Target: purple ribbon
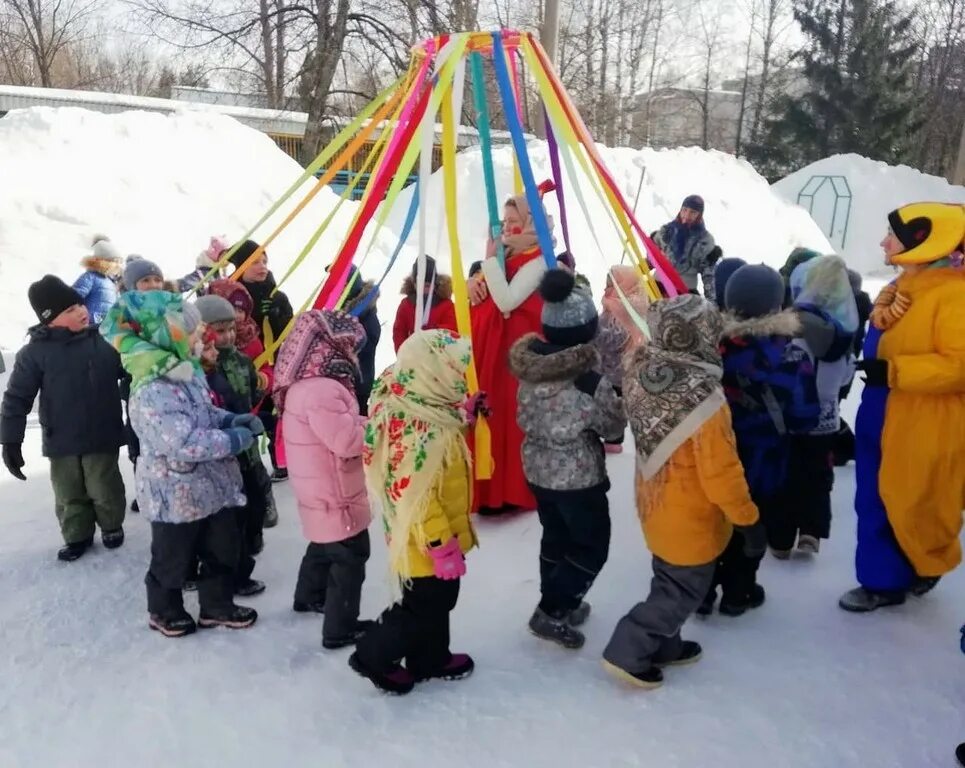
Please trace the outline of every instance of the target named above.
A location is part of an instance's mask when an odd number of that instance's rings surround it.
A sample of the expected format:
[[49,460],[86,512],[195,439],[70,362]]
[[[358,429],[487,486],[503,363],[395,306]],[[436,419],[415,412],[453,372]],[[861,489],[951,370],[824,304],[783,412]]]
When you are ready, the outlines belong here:
[[544,121],[552,171],[560,213],[560,221],[565,247],[572,257],[576,259],[570,248],[570,244],[563,188],[563,179],[560,166],[558,146],[552,128],[549,117],[544,106]]

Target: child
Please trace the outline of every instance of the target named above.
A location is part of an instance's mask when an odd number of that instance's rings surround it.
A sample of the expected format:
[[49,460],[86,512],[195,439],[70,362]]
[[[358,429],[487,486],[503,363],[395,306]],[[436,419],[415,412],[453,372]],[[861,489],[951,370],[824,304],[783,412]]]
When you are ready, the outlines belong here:
[[[649,303],[643,278],[638,268],[628,265],[618,265],[610,269],[602,301],[603,310],[599,319],[599,331],[594,341],[601,360],[601,371],[614,387],[618,395],[622,396],[623,356],[632,348],[640,346],[644,341],[644,336],[624,304],[624,298],[630,303],[634,311],[641,319],[645,316]],[[617,439],[604,441],[604,448],[607,453],[621,453],[624,436],[622,432]]]
[[[381,325],[377,312],[376,301],[378,297],[378,290],[374,282],[364,280],[356,267],[352,264],[348,277],[348,291],[343,310],[357,316],[365,332],[365,340],[359,352],[360,380],[357,395],[360,411],[365,416],[368,412],[368,402],[375,379],[375,359],[376,351],[381,335]],[[363,307],[363,302],[367,302]]]
[[[124,366],[132,378],[131,419],[142,444],[142,457],[136,480],[140,509],[151,525],[151,562],[146,578],[150,628],[170,638],[193,633],[197,626],[240,628],[250,627],[258,617],[253,609],[236,605],[232,597],[239,545],[235,509],[246,504],[236,456],[247,450],[264,427],[251,414],[236,415],[213,406],[198,363],[203,325],[198,311],[175,294],[164,292],[130,292],[124,294],[105,320],[104,333],[120,351]],[[197,624],[183,607],[182,589],[200,559],[199,589],[200,615]]]
[[602,440],[616,438],[627,428],[622,402],[608,379],[593,370],[599,367],[599,358],[592,344],[599,320],[591,297],[576,287],[573,273],[559,268],[545,273],[539,290],[544,301],[541,318],[545,342],[535,334],[523,335],[510,350],[509,369],[519,381],[517,421],[524,434],[521,452],[525,476],[536,498],[539,517],[543,530],[539,557],[541,599],[528,624],[532,634],[570,649],[581,648],[586,638],[576,627],[586,620],[591,606],[582,601],[607,559],[610,536],[610,521],[607,494],[609,487]]
[[365,337],[358,319],[341,312],[314,310],[300,314],[279,353],[274,384],[274,398],[282,418],[286,456],[305,536],[310,541],[302,561],[292,607],[297,612],[325,613],[321,643],[328,650],[352,645],[372,623],[358,621],[362,585],[370,549],[368,526],[371,521],[362,460],[364,418],[360,416],[355,391],[359,378],[357,351]]
[[646,316],[653,337],[629,359],[624,379],[624,399],[637,451],[636,500],[645,538],[653,557],[654,575],[649,596],[620,620],[604,653],[604,666],[617,677],[642,688],[655,688],[663,683],[662,667],[695,662],[703,651],[698,643],[680,640],[680,628],[700,604],[713,581],[716,561],[732,536],[732,524],[744,529],[747,556],[758,556],[767,546],[756,508],[750,496],[736,449],[730,415],[721,386],[721,361],[717,346],[723,323],[714,305],[690,294],[654,303]]
[[88,312],[77,292],[53,275],[47,275],[29,287],[28,297],[41,323],[30,329],[30,341],[18,353],[0,409],[0,436],[4,464],[13,476],[24,481],[22,450],[27,418],[39,391],[43,455],[49,458],[56,513],[65,543],[56,556],[65,563],[79,559],[92,544],[96,524],[101,530],[102,542],[109,550],[122,546],[124,539],[125,489],[118,465],[119,448],[125,441],[118,380],[125,376],[117,354],[89,324]]
[[[793,311],[783,309],[784,283],[779,273],[764,265],[748,265],[735,270],[726,283],[725,304],[729,312],[720,349],[723,361],[723,387],[731,412],[738,453],[752,498],[759,510],[764,525],[783,514],[792,432],[808,431],[817,424],[819,409],[813,364],[801,349],[791,343],[801,330],[800,320]],[[723,586],[719,612],[727,616],[738,616],[763,604],[766,592],[755,580],[760,559],[744,556],[744,537],[736,531],[718,562],[715,583],[698,612],[701,616],[711,613],[716,596],[716,585]]]
[[819,256],[803,263],[794,270],[790,279],[791,299],[803,329],[793,343],[805,352],[815,367],[820,416],[817,425],[792,437],[788,493],[783,515],[768,522],[769,543],[777,559],[789,559],[796,538],[798,552],[810,555],[818,554],[821,539],[829,538],[831,521],[831,492],[834,480],[833,449],[840,422],[840,391],[852,380],[854,372],[853,338],[858,326],[858,314],[846,267],[838,256]]
[[718,309],[723,312],[725,309],[725,298],[726,286],[732,276],[737,270],[746,265],[745,261],[737,257],[728,257],[720,260],[715,266],[714,271],[715,299]]
[[80,297],[88,312],[90,324],[96,327],[100,324],[117,298],[117,289],[114,281],[121,273],[121,255],[107,237],[98,234],[93,241],[91,255],[82,259],[81,264],[86,270],[75,282],[73,287]]
[[[226,250],[230,247],[230,243],[220,236],[211,237],[208,247],[199,254],[196,260],[196,269],[177,281],[177,293],[188,293],[194,290],[205,276],[215,268]],[[202,295],[208,291],[206,285],[197,292]],[[220,272],[215,273],[215,279],[220,276]]]
[[[207,329],[206,333],[215,349],[214,359],[207,362],[202,357],[202,367],[217,406],[234,414],[251,414],[264,394],[258,387],[258,378],[252,362],[235,348],[235,319],[234,310],[230,303],[220,296],[209,295],[198,298],[195,304]],[[265,583],[251,578],[255,565],[254,555],[261,550],[262,537],[266,508],[265,489],[271,485],[256,446],[252,445],[248,450],[238,456],[247,503],[236,510],[241,546],[235,582],[235,594],[239,596],[252,596],[265,591]]]
[[359,639],[349,665],[381,690],[398,694],[410,693],[416,681],[438,678],[452,680],[467,677],[475,667],[469,655],[449,652],[449,615],[457,603],[460,578],[466,573],[464,554],[477,544],[470,520],[471,461],[464,434],[467,424],[465,373],[470,363],[470,343],[442,329],[415,333],[400,348],[396,363],[383,374],[372,391],[372,414],[366,428],[363,458],[369,490],[381,503],[396,602],[383,613],[378,623]]
[[[425,257],[425,278],[422,291],[425,310],[425,320],[420,329],[427,330],[441,328],[457,333],[455,309],[452,299],[452,282],[450,277],[437,273],[435,260],[430,256]],[[413,264],[411,275],[406,278],[402,287],[403,299],[399,305],[393,327],[393,341],[396,353],[404,341],[415,332],[417,303],[416,289],[418,262]]]

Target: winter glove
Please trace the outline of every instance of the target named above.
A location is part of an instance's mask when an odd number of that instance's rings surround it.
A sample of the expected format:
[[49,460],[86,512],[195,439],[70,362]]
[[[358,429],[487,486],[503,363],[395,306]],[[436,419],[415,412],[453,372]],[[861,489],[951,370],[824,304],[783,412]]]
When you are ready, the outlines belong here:
[[599,384],[602,378],[601,374],[595,371],[589,371],[580,375],[574,382],[574,384],[578,390],[592,397],[594,397]]
[[234,416],[228,427],[241,427],[246,428],[251,431],[253,435],[258,436],[265,433],[265,429],[263,424],[259,417],[249,413]]
[[460,547],[457,537],[453,536],[445,545],[437,546],[430,546],[427,551],[433,562],[434,573],[436,577],[442,580],[453,580],[464,576],[466,572],[465,560]]
[[27,480],[21,470],[25,465],[20,444],[10,444],[3,444],[2,449],[2,459],[4,464],[12,476],[20,480]]
[[708,254],[707,258],[707,262],[709,266],[715,266],[722,257],[722,250],[719,246],[715,246]]
[[491,416],[492,412],[488,402],[488,396],[486,392],[480,390],[467,399],[464,406],[470,428],[474,426],[479,415],[487,417]]
[[243,427],[230,427],[223,430],[229,439],[230,449],[233,455],[237,455],[243,453],[254,444],[254,436],[250,429]]
[[746,557],[752,559],[756,559],[762,556],[766,552],[767,546],[767,536],[765,526],[759,521],[750,526],[742,526],[737,529],[742,535],[744,539],[743,552]]
[[881,359],[865,359],[858,362],[856,366],[858,370],[863,372],[865,375],[862,379],[867,387],[889,387],[889,368],[887,360]]

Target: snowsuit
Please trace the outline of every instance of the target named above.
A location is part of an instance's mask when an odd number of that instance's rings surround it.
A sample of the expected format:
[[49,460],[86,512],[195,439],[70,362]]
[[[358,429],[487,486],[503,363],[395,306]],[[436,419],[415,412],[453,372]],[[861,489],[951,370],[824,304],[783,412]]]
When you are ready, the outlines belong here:
[[532,334],[523,337],[510,349],[510,370],[519,380],[517,420],[523,433],[522,460],[526,477],[537,500],[537,509],[543,529],[540,552],[541,596],[540,609],[553,618],[561,618],[577,608],[606,561],[609,549],[610,523],[607,493],[610,487],[601,440],[618,436],[627,428],[622,403],[609,380],[594,371],[600,360],[592,344],[582,344],[568,348],[551,345]]
[[[437,273],[427,320],[424,325],[424,329],[442,328],[457,332],[455,309],[452,299],[452,287],[451,278]],[[417,300],[414,282],[410,275],[403,283],[403,299],[399,305],[393,327],[393,341],[396,352],[401,345],[416,329],[415,317],[417,306]]]
[[714,281],[715,265],[713,254],[715,247],[714,238],[707,230],[702,220],[688,229],[677,218],[660,228],[653,241],[669,259],[688,289],[693,292],[698,288],[698,276],[702,279],[704,296],[710,301],[715,301],[715,285]]
[[82,260],[81,264],[88,270],[78,278],[73,285],[74,290],[81,296],[88,311],[91,325],[96,327],[100,325],[109,310],[117,300],[118,292],[115,282],[105,274],[114,263],[92,257],[88,257]]
[[66,544],[87,541],[94,535],[95,523],[104,531],[114,531],[122,527],[125,514],[125,491],[118,464],[118,453],[125,440],[118,381],[125,376],[118,354],[93,327],[76,333],[66,329],[40,325],[30,329],[30,341],[18,353],[0,409],[0,443],[22,445],[24,438],[27,418],[39,393],[39,417],[42,433],[43,455],[50,459],[56,512]]

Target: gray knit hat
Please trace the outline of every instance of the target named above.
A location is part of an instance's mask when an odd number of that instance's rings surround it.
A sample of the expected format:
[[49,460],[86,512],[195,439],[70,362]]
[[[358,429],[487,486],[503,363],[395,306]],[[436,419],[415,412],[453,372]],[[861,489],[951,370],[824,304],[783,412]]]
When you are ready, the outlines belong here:
[[230,302],[218,295],[206,295],[197,299],[193,304],[199,312],[204,323],[211,324],[228,321],[235,322],[235,314],[234,309]]
[[155,276],[163,280],[163,274],[160,269],[155,263],[143,258],[133,256],[128,256],[123,274],[123,282],[126,289],[132,291],[136,290],[136,286],[137,282],[147,277]]
[[184,322],[185,331],[189,334],[193,333],[197,327],[201,324],[202,318],[198,309],[192,303],[184,302],[182,308],[182,315]]
[[744,318],[757,318],[779,311],[783,305],[785,294],[785,286],[780,274],[775,270],[763,264],[741,266],[732,274],[726,284],[724,302],[726,309]]
[[540,293],[544,302],[541,317],[543,336],[551,343],[567,347],[588,343],[596,336],[598,324],[598,314],[592,298],[587,292],[577,286],[574,275],[565,269],[550,269],[544,276],[540,286]]

